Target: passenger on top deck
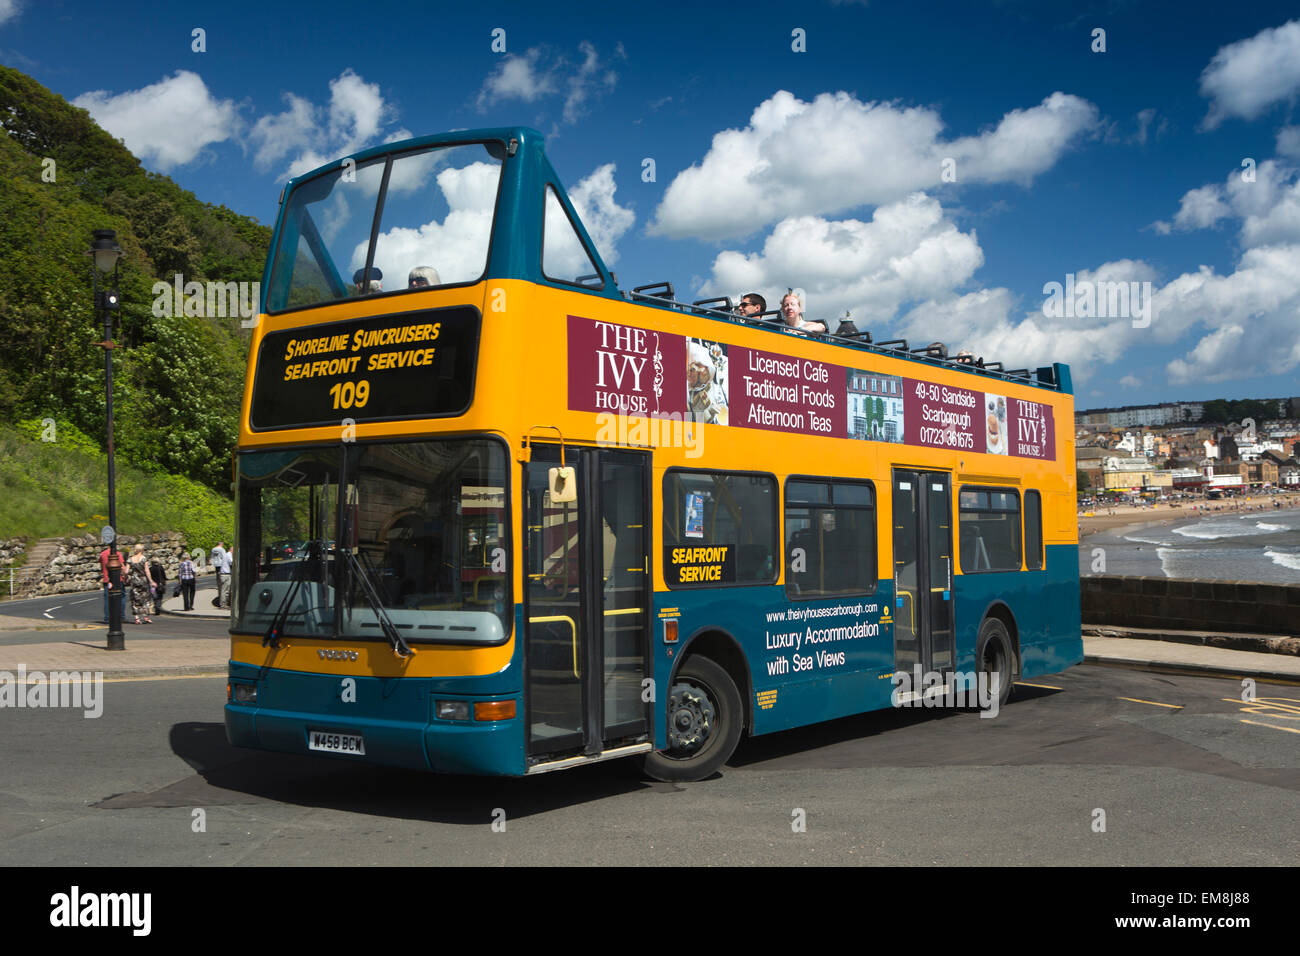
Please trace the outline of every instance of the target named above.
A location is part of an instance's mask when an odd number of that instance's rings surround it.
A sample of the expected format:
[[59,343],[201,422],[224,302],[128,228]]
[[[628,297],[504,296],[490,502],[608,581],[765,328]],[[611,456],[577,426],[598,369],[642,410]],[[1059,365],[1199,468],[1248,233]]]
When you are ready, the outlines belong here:
[[737,315],[743,318],[753,318],[759,316],[766,308],[765,298],[756,292],[752,292],[743,295],[735,311]]
[[408,289],[424,288],[442,284],[438,272],[432,266],[417,266],[410,271],[408,278]]
[[356,270],[353,277],[354,289],[354,294],[363,295],[382,291],[382,271],[376,267],[371,267],[369,271],[368,282],[362,280],[367,270],[363,267]]
[[788,331],[813,332],[825,333],[828,329],[824,322],[817,320],[807,320],[803,318],[804,303],[801,294],[790,289],[782,299],[781,310]]

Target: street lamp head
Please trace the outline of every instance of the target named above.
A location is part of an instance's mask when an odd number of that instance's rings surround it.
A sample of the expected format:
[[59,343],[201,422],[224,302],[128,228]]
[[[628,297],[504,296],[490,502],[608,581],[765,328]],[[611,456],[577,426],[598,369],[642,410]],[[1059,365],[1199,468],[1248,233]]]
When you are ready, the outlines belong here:
[[92,256],[96,266],[101,272],[108,273],[112,271],[123,251],[116,241],[116,230],[106,229],[97,229],[93,231],[94,240],[88,254]]

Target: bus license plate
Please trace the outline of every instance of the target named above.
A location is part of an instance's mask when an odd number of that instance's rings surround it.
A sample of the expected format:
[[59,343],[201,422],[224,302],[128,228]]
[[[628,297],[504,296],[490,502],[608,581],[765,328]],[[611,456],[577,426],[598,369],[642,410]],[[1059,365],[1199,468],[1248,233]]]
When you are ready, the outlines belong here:
[[309,731],[309,749],[319,751],[361,755],[365,754],[362,735],[343,734],[330,732]]

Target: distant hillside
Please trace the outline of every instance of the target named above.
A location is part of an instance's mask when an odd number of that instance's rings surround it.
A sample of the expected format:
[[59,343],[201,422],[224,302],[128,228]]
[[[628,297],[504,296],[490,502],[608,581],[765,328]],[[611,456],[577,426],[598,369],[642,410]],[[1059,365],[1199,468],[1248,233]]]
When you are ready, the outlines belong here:
[[[0,67],[0,177],[0,420],[65,419],[103,445],[104,438],[104,352],[93,344],[103,339],[103,329],[93,312],[89,249],[94,228],[114,228],[125,253],[120,265],[121,308],[115,358],[115,438],[119,462],[186,476],[228,496],[231,452],[235,441],[248,338],[235,318],[153,317],[151,285],[181,272],[187,281],[253,282],[260,280],[271,229],[223,207],[208,205],[166,177],[147,172],[129,150],[94,123],[86,113],[16,70]],[[0,537],[10,530],[0,522]]]

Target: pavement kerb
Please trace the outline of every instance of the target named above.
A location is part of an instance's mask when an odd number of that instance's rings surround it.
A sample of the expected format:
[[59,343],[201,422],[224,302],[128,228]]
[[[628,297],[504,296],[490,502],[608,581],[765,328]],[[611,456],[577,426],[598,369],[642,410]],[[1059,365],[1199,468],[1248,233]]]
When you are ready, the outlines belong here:
[[1123,658],[1085,653],[1084,662],[1107,666],[1120,667],[1154,673],[1234,679],[1249,677],[1258,681],[1300,686],[1300,674],[1284,672],[1271,672],[1261,668],[1242,667],[1238,668],[1198,664],[1187,662],[1166,662]]
[[132,668],[103,672],[103,680],[108,681],[170,677],[182,677],[225,678],[229,676],[229,668],[215,669],[207,665],[177,665],[168,667]]
[[1097,625],[1084,623],[1082,627],[1083,637],[1151,640],[1226,650],[1234,650],[1300,657],[1300,637],[1289,635],[1267,635],[1224,632],[1163,630],[1134,628],[1111,625]]
[[105,626],[101,624],[65,624],[35,625],[12,625],[0,624],[0,632],[9,631],[47,632],[52,631],[73,631],[102,630]]

